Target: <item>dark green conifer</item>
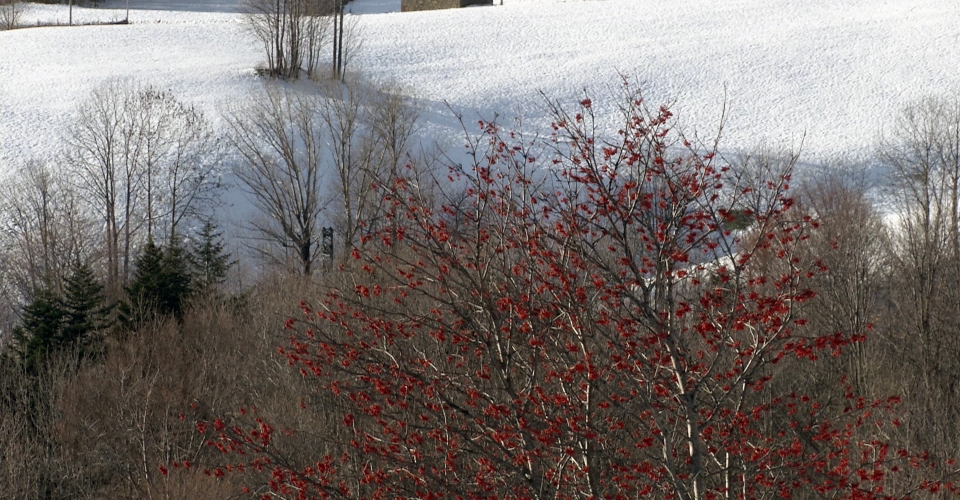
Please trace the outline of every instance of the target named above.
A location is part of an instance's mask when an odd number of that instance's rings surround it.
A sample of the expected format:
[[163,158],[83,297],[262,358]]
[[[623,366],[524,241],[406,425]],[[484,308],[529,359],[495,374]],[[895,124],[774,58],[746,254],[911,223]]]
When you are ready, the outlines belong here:
[[28,369],[34,370],[43,359],[51,352],[61,346],[62,340],[61,332],[63,327],[65,314],[60,301],[53,289],[48,283],[38,291],[32,301],[24,307],[22,320],[13,332],[17,353]]
[[127,288],[127,300],[120,303],[119,308],[119,317],[122,324],[128,328],[135,328],[137,324],[150,319],[156,314],[162,286],[163,251],[151,237],[136,260],[136,266],[132,282]]
[[222,238],[222,232],[217,231],[217,227],[208,220],[204,225],[198,239],[192,246],[192,251],[190,257],[193,273],[194,289],[198,294],[207,295],[214,293],[223,282],[229,270],[235,264],[230,259],[230,254],[224,252],[224,246]]
[[192,276],[189,256],[178,239],[174,239],[171,245],[164,250],[161,265],[162,279],[160,295],[158,302],[158,312],[167,315],[172,315],[178,319],[182,317],[186,307],[186,303],[192,291]]
[[186,253],[175,239],[173,245],[166,249],[159,248],[151,238],[145,246],[136,263],[136,268],[132,282],[127,289],[128,301],[121,304],[121,320],[129,327],[158,315],[163,316],[168,315],[181,319],[191,288],[191,279],[189,263]]
[[141,253],[136,260],[136,267],[132,281],[127,290],[128,298],[131,306],[152,308],[156,308],[161,294],[163,278],[162,274],[163,262],[163,251],[151,238],[144,247]]
[[74,265],[70,275],[65,281],[64,297],[62,303],[62,308],[64,315],[64,321],[61,337],[64,344],[76,343],[88,348],[90,341],[89,335],[108,326],[108,320],[110,309],[106,304],[106,299],[103,286],[98,282],[89,266],[77,260]]

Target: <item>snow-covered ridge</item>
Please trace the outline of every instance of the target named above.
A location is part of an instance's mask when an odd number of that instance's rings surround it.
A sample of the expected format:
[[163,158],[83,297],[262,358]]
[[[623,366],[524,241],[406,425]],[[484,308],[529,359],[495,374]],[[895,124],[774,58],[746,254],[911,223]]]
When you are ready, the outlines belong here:
[[[372,79],[399,83],[424,100],[427,136],[451,136],[455,134],[445,102],[468,115],[525,115],[528,127],[546,126],[539,90],[566,103],[578,101],[586,88],[596,102],[615,92],[619,71],[642,83],[651,102],[673,102],[683,124],[707,134],[714,133],[725,101],[727,110],[723,149],[750,148],[762,140],[795,146],[804,138],[805,159],[814,160],[841,154],[860,156],[868,154],[901,107],[926,95],[960,93],[960,21],[960,3],[955,0],[686,0],[603,0],[599,1],[505,0],[506,5],[431,12],[364,14],[359,18],[364,40],[358,66]],[[193,0],[194,12],[138,10],[147,4],[131,0],[131,25],[38,28],[0,32],[0,166],[12,159],[54,156],[59,137],[77,105],[106,78],[131,78],[158,85],[214,114],[227,101],[239,99],[262,84],[252,70],[263,60],[258,47],[243,27],[243,15],[233,12],[203,12],[203,0]],[[29,23],[66,22],[66,6],[30,5],[25,20]],[[122,20],[123,10],[73,9],[77,22]],[[399,0],[354,0],[357,12],[388,12]]]

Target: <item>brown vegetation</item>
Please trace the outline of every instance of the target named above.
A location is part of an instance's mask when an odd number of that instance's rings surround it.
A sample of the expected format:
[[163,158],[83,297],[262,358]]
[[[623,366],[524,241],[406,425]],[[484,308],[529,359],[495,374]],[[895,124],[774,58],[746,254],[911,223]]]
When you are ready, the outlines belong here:
[[[261,270],[252,286],[192,294],[182,315],[144,315],[97,329],[98,349],[54,351],[34,368],[0,356],[0,492],[10,498],[297,498],[301,490],[349,498],[380,494],[506,496],[613,497],[622,492],[666,498],[753,498],[772,491],[787,496],[939,497],[954,492],[960,441],[960,329],[960,114],[946,102],[927,101],[909,109],[877,157],[895,173],[888,192],[902,210],[888,223],[865,177],[840,168],[788,189],[796,156],[761,152],[724,166],[674,134],[669,110],[647,110],[639,94],[628,94],[619,144],[593,136],[592,103],[586,99],[569,112],[552,102],[556,128],[552,143],[527,143],[489,122],[470,141],[474,168],[453,165],[439,176],[408,156],[416,113],[397,95],[339,83],[316,95],[269,90],[260,101],[228,118],[250,190],[281,183],[274,175],[305,178],[280,190],[279,201],[259,198],[277,261],[294,262],[294,270]],[[162,206],[181,192],[163,176],[183,165],[146,156],[84,156],[85,134],[79,126],[72,131],[73,165],[87,168],[84,188],[96,196],[101,214],[76,210],[77,188],[57,182],[47,166],[30,164],[22,182],[4,194],[3,258],[17,264],[0,275],[8,302],[23,304],[42,288],[62,292],[65,271],[77,261],[93,262],[118,297],[139,241],[161,232],[175,246],[180,215],[191,217],[191,205]],[[89,112],[136,102],[149,124],[197,122],[169,96],[113,86],[89,101]],[[316,266],[321,220],[335,224],[343,243],[340,265]],[[115,174],[144,189],[127,214],[111,183]],[[136,133],[150,151],[179,147],[158,134]],[[88,114],[80,125],[104,125],[124,114],[107,110],[102,121]],[[321,191],[318,172],[329,165],[334,191]],[[206,127],[200,126],[196,151],[206,151]],[[10,306],[5,325],[14,324],[20,311]],[[171,193],[153,201],[153,187]],[[282,198],[300,188],[302,199]],[[294,141],[314,148],[284,148]]]

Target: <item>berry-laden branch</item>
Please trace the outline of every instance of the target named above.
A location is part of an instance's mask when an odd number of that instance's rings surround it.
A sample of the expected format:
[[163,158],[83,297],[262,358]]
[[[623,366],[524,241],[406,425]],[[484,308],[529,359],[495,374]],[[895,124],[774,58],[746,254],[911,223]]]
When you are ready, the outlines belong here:
[[267,423],[233,429],[218,421],[201,426],[213,445],[269,474],[270,495],[289,498],[663,498],[667,499],[786,498],[898,498],[913,492],[954,490],[947,476],[922,478],[919,471],[933,459],[897,448],[881,432],[895,423],[896,398],[868,402],[849,389],[840,401],[783,389],[790,367],[838,354],[863,336],[813,330],[804,320],[804,307],[816,294],[809,283],[827,268],[805,245],[817,221],[797,208],[788,194],[792,163],[780,171],[748,171],[722,163],[713,151],[702,152],[675,130],[669,108],[650,109],[631,85],[625,85],[618,133],[600,136],[595,103],[587,98],[569,109],[549,102],[554,119],[551,136],[534,141],[494,123],[480,122],[481,133],[468,143],[468,166],[454,165],[428,189],[420,175],[398,176],[382,193],[392,206],[389,225],[366,238],[341,273],[348,278],[314,306],[302,302],[303,319],[287,321],[291,341],[280,352],[336,402],[343,449],[317,457],[309,465],[281,462]]

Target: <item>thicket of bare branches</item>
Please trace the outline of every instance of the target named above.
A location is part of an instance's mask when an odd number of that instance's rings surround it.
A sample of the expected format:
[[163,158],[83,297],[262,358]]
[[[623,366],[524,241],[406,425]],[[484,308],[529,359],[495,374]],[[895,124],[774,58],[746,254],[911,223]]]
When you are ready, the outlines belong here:
[[321,228],[325,224],[336,228],[343,255],[358,241],[362,231],[371,224],[382,223],[382,203],[377,188],[406,161],[418,117],[410,100],[398,92],[373,88],[361,82],[334,81],[311,86],[304,90],[294,90],[268,85],[262,94],[255,95],[249,105],[234,110],[228,117],[231,142],[243,160],[236,173],[261,218],[252,222],[251,227],[263,244],[259,248],[262,254],[277,262],[295,261],[298,272],[309,275],[320,257]]
[[21,0],[0,0],[0,30],[5,30],[14,29],[20,26],[22,16],[25,5]]
[[885,308],[878,324],[886,339],[890,359],[900,365],[890,383],[905,395],[907,406],[913,409],[907,428],[912,440],[939,454],[954,454],[960,446],[960,408],[954,403],[960,395],[960,362],[960,326],[956,305],[960,300],[960,102],[943,98],[928,98],[905,108],[880,148],[879,159],[892,173],[890,205],[894,211],[891,240],[890,263],[879,289]]
[[841,331],[864,337],[865,341],[851,346],[838,361],[837,369],[847,374],[852,385],[862,394],[876,397],[892,390],[874,382],[879,378],[878,361],[882,355],[882,349],[873,328],[883,304],[882,292],[884,279],[889,270],[891,233],[885,225],[880,210],[869,197],[872,186],[863,174],[840,167],[820,173],[820,177],[803,185],[799,197],[800,203],[804,210],[816,215],[821,227],[813,236],[811,244],[829,271],[817,278],[818,295],[811,316],[811,323],[823,331]]
[[[203,438],[193,426],[193,420],[260,406],[262,416],[290,428],[308,429],[328,418],[321,406],[303,410],[291,395],[311,399],[310,388],[274,354],[281,337],[275,326],[296,310],[289,297],[315,294],[315,285],[280,276],[264,277],[260,285],[249,289],[244,301],[230,306],[214,301],[199,303],[180,322],[159,318],[124,336],[124,340],[112,339],[102,359],[82,359],[68,351],[51,358],[38,373],[28,373],[11,360],[0,355],[0,488],[5,498],[145,499],[236,498],[241,489],[238,479],[208,476],[202,471],[217,466],[218,453],[203,446]],[[290,439],[290,459],[303,460],[315,446],[314,440]],[[160,469],[177,470],[178,474],[163,475]]]
[[297,79],[302,69],[306,71],[308,77],[315,78],[319,76],[319,64],[328,41],[328,35],[332,26],[331,16],[335,11],[334,0],[249,0],[247,17],[250,30],[261,43],[267,56],[267,74],[284,79]]
[[[133,329],[112,331],[99,358],[62,352],[33,372],[0,354],[0,492],[15,498],[159,498],[296,497],[281,491],[301,465],[341,468],[349,492],[323,490],[343,498],[384,487],[427,491],[423,480],[469,490],[510,491],[567,491],[585,497],[656,483],[647,496],[673,490],[681,498],[746,496],[775,483],[798,497],[827,484],[870,484],[877,497],[908,491],[915,498],[946,496],[960,445],[960,316],[960,105],[934,98],[906,107],[875,158],[892,173],[881,200],[875,180],[842,165],[787,190],[796,155],[758,151],[723,170],[710,155],[672,156],[688,147],[669,131],[670,113],[628,102],[620,144],[594,141],[590,100],[568,110],[553,102],[557,140],[534,149],[491,123],[471,142],[475,171],[455,165],[434,176],[410,154],[418,115],[407,96],[348,80],[293,88],[272,86],[226,116],[230,144],[243,162],[237,174],[262,218],[251,223],[269,256],[296,272],[261,272],[240,298],[194,302],[180,320],[149,318]],[[85,103],[67,138],[66,175],[50,165],[27,162],[0,192],[0,295],[0,333],[6,334],[30,294],[49,283],[56,289],[73,260],[88,262],[119,291],[141,241],[151,237],[172,241],[205,207],[216,185],[220,146],[203,114],[156,88],[110,82]],[[270,436],[272,463],[285,478],[235,474],[237,461],[210,447],[194,422],[208,422],[210,432],[232,432],[219,417]],[[284,320],[297,314],[297,301],[336,297],[322,305],[333,320],[294,333],[322,374],[346,374],[336,390],[369,387],[347,400],[294,369],[275,350],[289,341]],[[459,404],[464,440],[410,430],[450,411]],[[430,384],[453,398],[411,413],[416,376],[444,372]],[[320,227],[336,227],[340,255],[360,254],[320,274]],[[900,475],[888,474],[886,448],[928,451],[899,459]],[[628,371],[595,360],[611,354],[639,361]],[[569,168],[565,176],[535,166],[546,154]],[[450,463],[481,472],[472,476],[437,473]],[[410,476],[397,463],[415,467],[427,460],[438,467]],[[538,385],[521,405],[501,397]],[[389,342],[370,343],[376,332],[396,332]],[[342,347],[338,366],[319,363]],[[306,42],[295,53],[322,53]],[[403,446],[380,446],[398,435]],[[657,466],[627,468],[628,460]],[[811,472],[791,477],[788,468]]]

